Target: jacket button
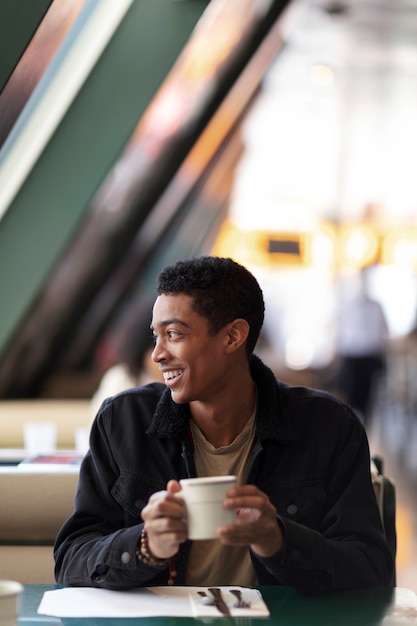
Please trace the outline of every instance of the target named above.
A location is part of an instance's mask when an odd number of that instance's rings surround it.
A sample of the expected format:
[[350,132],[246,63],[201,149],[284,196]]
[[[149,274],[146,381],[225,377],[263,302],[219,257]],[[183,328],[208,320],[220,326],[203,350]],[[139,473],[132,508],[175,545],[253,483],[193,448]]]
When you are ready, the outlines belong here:
[[297,505],[293,504],[291,504],[287,507],[287,511],[289,515],[293,515],[297,513],[298,509]]
[[298,563],[299,562],[301,558],[301,554],[299,550],[294,550],[291,554],[291,558],[294,563]]
[[130,555],[129,552],[123,552],[121,555],[121,559],[122,563],[126,564],[129,563],[130,559]]

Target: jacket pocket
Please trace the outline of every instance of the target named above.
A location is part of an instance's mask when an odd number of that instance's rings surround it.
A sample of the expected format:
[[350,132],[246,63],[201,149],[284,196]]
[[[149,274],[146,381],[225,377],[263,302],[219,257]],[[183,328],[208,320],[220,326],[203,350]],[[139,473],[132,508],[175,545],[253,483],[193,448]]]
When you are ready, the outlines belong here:
[[166,486],[166,480],[150,480],[148,476],[122,471],[118,479],[111,490],[112,496],[133,518],[137,519],[152,494],[158,491],[165,490]]
[[318,479],[308,479],[297,481],[291,481],[287,483],[281,483],[268,488],[267,492],[279,515],[286,518],[305,524],[308,520],[310,526],[315,519],[318,522],[321,518],[326,501],[326,493],[322,481]]

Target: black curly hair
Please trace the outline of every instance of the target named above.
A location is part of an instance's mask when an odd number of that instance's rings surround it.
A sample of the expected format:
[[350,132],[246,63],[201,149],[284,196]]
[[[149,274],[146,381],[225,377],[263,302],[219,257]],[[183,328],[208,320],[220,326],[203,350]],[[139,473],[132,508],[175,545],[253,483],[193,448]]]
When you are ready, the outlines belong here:
[[192,306],[194,311],[209,321],[209,332],[216,334],[224,326],[235,319],[242,318],[248,322],[250,329],[246,346],[246,352],[248,356],[252,354],[259,336],[263,324],[265,307],[262,291],[255,277],[244,267],[230,258],[226,258],[211,256],[202,256],[178,262],[165,268],[158,276],[157,289],[158,295],[185,294],[192,297]]

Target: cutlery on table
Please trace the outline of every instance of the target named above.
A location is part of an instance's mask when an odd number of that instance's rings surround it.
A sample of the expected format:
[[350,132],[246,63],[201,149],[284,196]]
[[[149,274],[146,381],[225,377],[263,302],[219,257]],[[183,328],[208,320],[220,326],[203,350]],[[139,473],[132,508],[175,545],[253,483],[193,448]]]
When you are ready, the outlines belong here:
[[202,591],[197,591],[198,595],[202,598],[201,602],[206,605],[213,605],[216,603],[215,602],[214,598],[211,597],[206,594],[206,592]]
[[229,589],[230,593],[234,595],[237,599],[237,601],[234,605],[234,608],[250,608],[250,603],[245,602],[242,598],[242,594],[241,590],[235,589]]
[[218,588],[212,588],[212,587],[207,590],[213,595],[213,596],[215,603],[215,605],[217,608],[222,614],[230,616],[232,614],[231,613],[227,605],[224,600],[220,589]]

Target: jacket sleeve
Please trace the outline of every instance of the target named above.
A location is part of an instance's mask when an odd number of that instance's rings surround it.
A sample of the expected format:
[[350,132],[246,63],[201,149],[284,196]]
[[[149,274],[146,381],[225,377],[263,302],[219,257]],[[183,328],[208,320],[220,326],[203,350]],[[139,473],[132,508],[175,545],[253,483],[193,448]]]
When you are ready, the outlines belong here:
[[[348,419],[335,420],[335,438],[328,447],[334,450],[322,475],[325,495],[318,522],[313,524],[296,522],[286,513],[278,516],[285,536],[284,549],[277,555],[267,558],[253,557],[260,581],[265,578],[264,584],[272,584],[271,578],[280,584],[297,588],[302,591],[315,593],[352,587],[366,587],[389,586],[393,578],[393,560],[385,538],[381,518],[371,480],[369,448],[365,431],[357,418],[346,408]],[[323,448],[322,456],[327,455]],[[317,458],[315,465],[321,463]],[[314,475],[313,465],[311,471]]]
[[64,524],[57,536],[54,549],[55,567],[55,578],[58,583],[70,585],[104,587],[110,589],[118,589],[155,584],[166,584],[168,579],[168,568],[155,567],[144,564],[137,559],[136,552],[142,526],[139,512],[130,514],[114,495],[114,491],[119,479],[119,470],[110,446],[106,426],[110,419],[111,407],[105,403],[92,428],[90,443],[90,449],[82,463],[73,514]]

